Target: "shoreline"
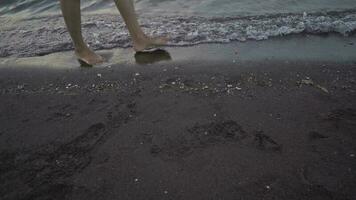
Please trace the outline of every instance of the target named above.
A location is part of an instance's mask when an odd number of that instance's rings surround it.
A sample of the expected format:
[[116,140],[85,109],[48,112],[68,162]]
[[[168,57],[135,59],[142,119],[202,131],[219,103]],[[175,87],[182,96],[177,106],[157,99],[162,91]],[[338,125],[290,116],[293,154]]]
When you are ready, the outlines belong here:
[[[356,61],[356,36],[345,37],[335,34],[329,34],[324,36],[304,34],[302,35],[293,35],[281,37],[277,37],[261,41],[253,41],[222,43],[200,44],[196,45],[179,47],[165,47],[161,50],[144,53],[136,53],[130,48],[117,48],[106,50],[100,50],[96,52],[106,58],[106,62],[95,67],[116,66],[121,65],[150,64],[164,62],[168,64],[180,62],[193,62],[207,61],[211,62],[232,63],[268,61],[277,61],[292,62],[296,61],[339,62],[352,62]],[[20,57],[0,58],[0,67],[5,67],[6,65],[17,66],[24,66],[60,68],[75,68],[80,66],[73,55],[73,51],[65,51],[42,56],[30,57]]]

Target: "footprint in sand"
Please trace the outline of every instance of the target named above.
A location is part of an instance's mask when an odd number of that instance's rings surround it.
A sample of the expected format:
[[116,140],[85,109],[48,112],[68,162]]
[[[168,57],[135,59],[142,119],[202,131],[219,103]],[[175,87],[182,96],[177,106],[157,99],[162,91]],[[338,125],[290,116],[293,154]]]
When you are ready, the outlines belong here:
[[207,124],[197,124],[192,127],[186,129],[185,133],[179,137],[170,139],[166,139],[162,145],[155,144],[151,146],[150,153],[155,156],[160,155],[164,159],[175,159],[187,156],[194,152],[194,150],[206,148],[210,146],[227,143],[229,142],[231,143],[239,141],[247,137],[247,133],[243,129],[238,123],[232,120],[226,120],[226,121],[206,123]]
[[327,136],[322,134],[316,131],[312,131],[310,132],[309,132],[308,136],[311,141],[319,140],[321,139],[325,139],[329,137]]
[[262,132],[258,132],[260,133],[255,134],[254,141],[255,146],[259,149],[265,151],[269,151],[280,152],[282,149],[282,145],[279,144],[269,136],[262,133]]
[[[192,127],[187,128],[183,135],[175,138],[167,139],[161,144],[153,144],[150,149],[151,155],[155,156],[159,156],[164,159],[177,159],[188,156],[192,153],[197,149],[202,149],[207,148],[211,146],[229,143],[237,143],[244,140],[253,140],[245,144],[251,144],[252,141],[254,147],[260,150],[264,151],[281,152],[283,146],[279,144],[269,136],[259,132],[251,137],[238,123],[232,120],[225,120],[225,121],[205,123],[206,124],[197,124]],[[245,142],[238,144],[244,145]]]

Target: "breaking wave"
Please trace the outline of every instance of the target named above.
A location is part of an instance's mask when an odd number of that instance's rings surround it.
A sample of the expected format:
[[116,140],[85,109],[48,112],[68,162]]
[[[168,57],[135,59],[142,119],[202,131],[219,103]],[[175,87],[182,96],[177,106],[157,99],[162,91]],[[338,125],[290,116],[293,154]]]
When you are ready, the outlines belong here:
[[[140,16],[140,22],[145,32],[151,35],[167,35],[171,38],[169,45],[174,46],[178,46],[193,45],[203,43],[225,43],[233,41],[260,40],[264,40],[269,38],[301,33],[316,34],[338,33],[344,36],[348,36],[356,33],[356,10],[347,10],[343,11],[306,13],[292,14],[271,14],[255,16],[214,17],[192,16]],[[47,54],[54,52],[69,50],[73,48],[70,38],[61,16],[57,15],[55,16],[48,16],[29,19],[15,19],[0,17],[0,22],[2,25],[0,28],[0,57],[17,56],[35,56]],[[114,15],[97,14],[83,16],[83,32],[85,39],[93,49],[108,49],[118,47],[126,48],[131,46],[129,35],[122,20],[119,15]]]

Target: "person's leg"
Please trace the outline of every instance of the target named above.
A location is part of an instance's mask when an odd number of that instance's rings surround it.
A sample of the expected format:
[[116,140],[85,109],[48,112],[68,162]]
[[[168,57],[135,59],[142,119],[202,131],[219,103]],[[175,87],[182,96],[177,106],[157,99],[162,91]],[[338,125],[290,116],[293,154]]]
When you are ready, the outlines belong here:
[[80,0],[60,0],[62,12],[66,25],[74,44],[75,49],[75,53],[78,58],[79,59],[91,65],[99,63],[103,61],[102,57],[96,54],[91,50],[90,49],[84,41],[82,36],[81,27],[81,17],[80,4]]
[[142,30],[138,22],[135,11],[133,0],[114,0],[120,13],[124,20],[131,36],[132,38],[135,51],[141,51],[147,48],[164,45],[167,41],[167,37],[163,37],[151,38],[146,36]]

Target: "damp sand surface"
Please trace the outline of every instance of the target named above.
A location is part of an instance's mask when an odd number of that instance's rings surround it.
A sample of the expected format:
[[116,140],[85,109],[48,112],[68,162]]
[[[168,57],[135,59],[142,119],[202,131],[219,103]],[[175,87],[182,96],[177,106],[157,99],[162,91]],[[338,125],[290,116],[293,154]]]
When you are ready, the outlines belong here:
[[[195,54],[192,50],[186,47],[167,49],[173,59],[155,63],[147,56],[138,64],[128,62],[90,68],[69,67],[63,68],[19,66],[8,63],[0,66],[0,162],[0,199],[324,199],[355,199],[356,175],[356,122],[356,64],[352,57],[341,61],[337,56],[332,59],[278,59],[243,60],[232,62],[232,57],[222,59],[201,59],[173,60],[181,55]],[[215,45],[206,45],[201,48],[216,49]],[[144,64],[148,60],[153,62]]]

